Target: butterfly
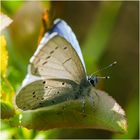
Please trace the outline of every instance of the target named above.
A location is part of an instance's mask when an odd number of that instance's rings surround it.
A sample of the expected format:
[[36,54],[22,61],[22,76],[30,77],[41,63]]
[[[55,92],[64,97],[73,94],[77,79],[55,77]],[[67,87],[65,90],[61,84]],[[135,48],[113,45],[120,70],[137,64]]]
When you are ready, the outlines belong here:
[[53,26],[51,30],[45,34],[33,56],[31,57],[30,62],[28,68],[28,73],[23,82],[21,87],[16,96],[16,103],[17,107],[23,110],[31,110],[42,107],[60,103],[69,100],[83,99],[84,97],[89,95],[90,92],[100,92],[94,87],[97,82],[97,78],[95,76],[89,77],[86,73],[86,69],[84,61],[80,47],[75,35],[72,30],[69,26],[65,21],[60,19],[56,19]]

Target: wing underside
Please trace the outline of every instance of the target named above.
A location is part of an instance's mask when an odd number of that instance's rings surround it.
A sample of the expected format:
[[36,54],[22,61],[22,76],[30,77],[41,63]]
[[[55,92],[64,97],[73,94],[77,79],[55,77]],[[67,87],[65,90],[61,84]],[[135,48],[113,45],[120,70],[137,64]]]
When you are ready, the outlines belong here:
[[79,89],[79,86],[75,83],[73,81],[62,79],[49,79],[51,80],[46,79],[44,80],[39,80],[31,83],[26,86],[19,91],[20,95],[19,93],[16,97],[16,103],[19,108],[23,110],[28,110],[33,109],[44,106],[48,106],[54,104],[56,104],[60,102],[75,98],[75,96]]

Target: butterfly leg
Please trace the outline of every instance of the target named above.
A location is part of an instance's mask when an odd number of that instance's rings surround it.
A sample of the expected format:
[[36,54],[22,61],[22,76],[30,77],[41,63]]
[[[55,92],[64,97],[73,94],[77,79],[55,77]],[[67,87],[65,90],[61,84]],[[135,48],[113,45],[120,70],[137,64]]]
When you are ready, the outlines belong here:
[[94,97],[92,96],[90,96],[90,101],[93,109],[91,110],[95,111],[95,104]]
[[86,117],[86,100],[84,96],[82,98],[82,111],[83,117]]
[[95,90],[95,95],[97,96],[93,96],[92,94],[89,95],[90,101],[92,107],[92,111],[95,112],[97,104],[96,106],[97,101],[98,103],[99,97],[99,96],[96,92]]

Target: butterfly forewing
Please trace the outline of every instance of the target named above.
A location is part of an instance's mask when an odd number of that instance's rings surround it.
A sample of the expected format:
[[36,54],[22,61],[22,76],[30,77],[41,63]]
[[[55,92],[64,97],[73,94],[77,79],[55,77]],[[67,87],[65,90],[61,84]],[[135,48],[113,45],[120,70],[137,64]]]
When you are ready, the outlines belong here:
[[59,35],[63,37],[68,41],[70,42],[72,46],[75,50],[79,56],[82,63],[84,67],[85,71],[86,71],[85,65],[81,50],[77,39],[74,33],[70,27],[64,20],[60,19],[56,19],[54,22],[54,26],[53,27],[49,32],[49,34],[53,33],[54,32],[58,33]]
[[75,96],[79,88],[79,86],[75,83],[73,81],[62,79],[58,79],[60,80],[55,79],[51,80],[46,79],[44,80],[39,80],[31,83],[26,86],[20,90],[20,95],[19,93],[16,97],[16,102],[17,106],[23,110],[29,110],[37,108],[44,106],[47,106],[64,101],[70,98],[75,98]]
[[71,44],[62,37],[58,36],[60,35],[56,35],[50,39],[49,40],[39,51],[37,51],[31,60],[30,68],[31,74],[38,76],[40,76],[47,79],[51,79],[55,78],[60,79],[68,79],[74,81],[78,84],[80,84],[81,80],[86,78],[85,70],[84,69],[79,57],[76,52],[72,47]]

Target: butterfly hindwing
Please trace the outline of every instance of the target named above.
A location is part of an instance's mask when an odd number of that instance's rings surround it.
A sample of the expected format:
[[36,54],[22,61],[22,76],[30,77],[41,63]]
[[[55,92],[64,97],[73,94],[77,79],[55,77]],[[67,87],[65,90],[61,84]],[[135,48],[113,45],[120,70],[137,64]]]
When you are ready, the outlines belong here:
[[63,79],[53,79],[47,80],[49,79],[43,79],[45,80],[41,80],[35,81],[22,88],[19,92],[21,93],[16,96],[16,103],[19,108],[23,110],[29,110],[37,108],[44,106],[48,106],[54,104],[64,101],[68,100],[69,99],[75,98],[77,91],[79,87],[77,84],[72,81]]
[[62,37],[58,35],[55,35],[47,41],[44,45],[43,47],[38,48],[34,55],[31,59],[30,62],[29,71],[30,71],[32,75],[39,76],[47,79],[51,79],[55,78],[60,79],[68,79],[74,81],[79,85],[83,78],[84,80],[86,76],[84,68],[81,62],[79,57],[76,52],[72,47],[70,43]]

